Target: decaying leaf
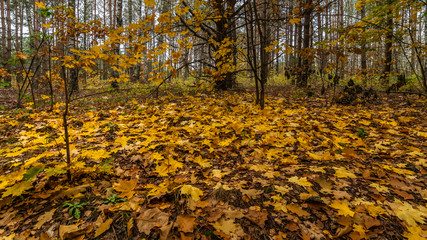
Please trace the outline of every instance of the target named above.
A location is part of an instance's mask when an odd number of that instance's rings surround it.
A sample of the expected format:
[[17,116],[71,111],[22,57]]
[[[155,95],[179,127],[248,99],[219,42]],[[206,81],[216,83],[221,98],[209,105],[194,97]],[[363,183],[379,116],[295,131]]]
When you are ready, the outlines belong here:
[[286,206],[289,211],[294,213],[298,215],[300,217],[307,217],[311,215],[311,214],[304,210],[303,209],[301,206],[294,204],[289,204]]
[[114,220],[110,218],[108,219],[104,222],[100,224],[100,226],[96,229],[94,237],[98,237],[99,236],[109,229],[111,225],[111,224],[113,221]]
[[50,221],[51,220],[53,215],[56,210],[57,209],[52,209],[51,211],[47,212],[39,217],[37,220],[37,222],[34,226],[34,228],[39,229],[46,223]]
[[194,227],[195,223],[195,218],[190,216],[184,215],[179,215],[176,220],[176,222],[178,225],[178,230],[185,233],[189,233],[193,232]]
[[75,238],[89,233],[93,230],[93,226],[91,225],[89,225],[83,228],[80,228],[78,224],[73,224],[75,225],[60,225],[59,228],[59,235],[61,240],[70,240]]
[[149,235],[151,230],[155,227],[161,228],[167,226],[169,221],[169,214],[165,213],[161,211],[157,208],[152,208],[154,209],[142,210],[143,212],[138,216],[135,219],[136,224],[139,231],[146,234],[147,235]]

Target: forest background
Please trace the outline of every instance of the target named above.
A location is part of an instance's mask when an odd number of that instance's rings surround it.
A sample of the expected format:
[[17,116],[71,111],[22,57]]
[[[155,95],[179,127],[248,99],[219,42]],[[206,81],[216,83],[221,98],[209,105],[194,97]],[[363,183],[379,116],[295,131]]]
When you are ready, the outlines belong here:
[[[420,239],[426,236],[426,141],[425,100],[427,88],[427,5],[425,1],[327,0],[216,0],[212,1],[98,0],[42,1],[22,0],[0,0],[1,27],[0,60],[1,184],[0,233],[10,238],[71,239],[77,237],[131,238],[136,236],[165,239],[169,236],[184,238],[241,238],[245,236],[312,239],[333,238],[369,239],[384,235],[397,238]],[[47,205],[33,208],[39,200]]]

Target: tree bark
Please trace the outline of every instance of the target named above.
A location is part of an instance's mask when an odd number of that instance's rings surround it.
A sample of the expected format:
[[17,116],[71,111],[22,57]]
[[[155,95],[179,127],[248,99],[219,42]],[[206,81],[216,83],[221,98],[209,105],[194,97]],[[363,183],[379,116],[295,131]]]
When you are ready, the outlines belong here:
[[301,88],[303,88],[307,87],[309,74],[310,74],[311,62],[310,57],[308,51],[310,47],[311,37],[310,30],[312,10],[311,4],[311,0],[307,0],[305,3],[306,7],[304,8],[303,17],[303,29],[304,27],[303,42],[302,51],[300,52],[299,57],[300,58],[299,62],[301,62],[301,69],[302,71],[297,81],[297,86]]
[[[392,54],[393,38],[393,21],[392,10],[388,9],[387,8],[386,19],[386,30],[384,46],[384,54],[385,58],[384,63],[384,67],[381,76],[384,85],[389,83],[389,77],[391,73],[392,69],[392,64],[393,58]],[[392,4],[393,0],[387,0],[387,6],[388,8]]]

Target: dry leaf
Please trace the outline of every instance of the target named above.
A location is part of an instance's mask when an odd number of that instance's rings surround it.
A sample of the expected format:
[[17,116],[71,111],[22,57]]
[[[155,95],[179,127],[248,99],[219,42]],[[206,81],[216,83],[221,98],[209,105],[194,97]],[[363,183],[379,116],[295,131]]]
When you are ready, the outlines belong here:
[[53,215],[56,210],[57,209],[52,209],[51,211],[47,212],[39,217],[37,221],[38,221],[34,226],[35,229],[40,229],[43,225],[51,220]]
[[296,214],[300,217],[307,217],[311,215],[311,214],[306,211],[302,209],[302,207],[295,204],[289,204],[286,206],[288,210]]
[[190,195],[193,200],[195,201],[199,201],[201,196],[203,195],[203,191],[196,187],[190,186],[192,185],[183,185],[181,188],[181,194],[186,194]]
[[133,217],[132,219],[131,217],[127,223],[127,234],[129,238],[132,234],[132,229],[134,225],[134,222]]
[[111,219],[108,219],[104,222],[97,228],[95,232],[95,236],[93,237],[97,237],[99,236],[109,229],[111,225],[111,224],[113,221],[113,219],[109,218]]
[[243,230],[239,224],[234,223],[234,219],[226,220],[224,219],[226,218],[221,218],[218,222],[214,223],[213,226],[217,231],[220,231],[230,236],[238,237],[242,237],[244,235],[244,231]]
[[155,209],[149,209],[144,211],[135,219],[139,231],[144,233],[149,236],[151,230],[155,227],[164,227],[168,225],[169,219],[169,214],[162,212],[157,208],[153,208]]
[[256,224],[263,228],[264,228],[265,222],[268,218],[268,213],[264,208],[262,212],[253,210],[249,210],[249,212],[244,216]]
[[349,216],[353,217],[355,213],[349,208],[348,203],[345,202],[340,200],[333,200],[331,204],[329,206],[337,210],[338,210],[338,215]]
[[91,225],[86,226],[85,228],[79,229],[78,224],[74,224],[76,225],[60,225],[59,228],[59,233],[61,240],[72,239],[78,238],[78,237],[83,239],[85,234],[89,233],[93,230],[93,226]]
[[122,193],[118,196],[122,197],[131,198],[134,194],[136,192],[132,191],[135,189],[136,185],[136,181],[134,180],[120,180],[119,183],[115,183],[113,187],[117,192],[121,192]]
[[178,225],[178,230],[185,233],[189,233],[193,232],[194,227],[195,223],[195,218],[190,216],[184,215],[179,215],[176,220],[176,222]]

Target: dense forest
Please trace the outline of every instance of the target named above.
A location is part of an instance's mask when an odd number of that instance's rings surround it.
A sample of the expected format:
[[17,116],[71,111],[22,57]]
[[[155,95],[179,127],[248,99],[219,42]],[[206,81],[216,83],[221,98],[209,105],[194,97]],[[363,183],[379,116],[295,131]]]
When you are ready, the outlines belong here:
[[419,0],[140,0],[0,0],[0,239],[354,239],[427,239],[427,2]]

